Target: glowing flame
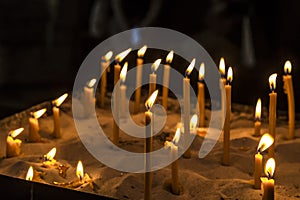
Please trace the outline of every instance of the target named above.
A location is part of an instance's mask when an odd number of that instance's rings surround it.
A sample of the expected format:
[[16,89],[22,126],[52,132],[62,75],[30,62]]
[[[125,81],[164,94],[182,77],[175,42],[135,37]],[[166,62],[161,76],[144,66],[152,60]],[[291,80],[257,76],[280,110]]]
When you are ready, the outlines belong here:
[[125,82],[126,78],[127,70],[128,66],[128,62],[126,62],[123,67],[120,73],[120,78],[123,83]]
[[196,59],[194,58],[186,70],[185,74],[186,72],[186,76],[190,75],[190,74],[192,71],[195,65],[195,63]]
[[290,61],[288,59],[285,63],[284,67],[284,71],[286,74],[290,74],[291,73],[292,65]]
[[262,152],[264,151],[272,145],[274,141],[274,139],[270,134],[266,133],[261,137],[261,138],[259,143],[257,149],[258,152]]
[[181,133],[181,129],[179,128],[177,128],[176,131],[174,138],[172,140],[173,143],[176,144],[179,142],[180,137]]
[[140,49],[139,49],[137,53],[138,57],[143,57],[147,49],[147,45],[145,45]]
[[118,54],[115,58],[117,62],[121,62],[130,52],[132,49],[130,48]]
[[223,77],[224,75],[225,77],[225,61],[223,57],[221,57],[219,64],[219,71]]
[[230,84],[232,82],[233,78],[233,72],[232,67],[229,67],[227,74],[227,80]]
[[33,113],[33,117],[37,119],[41,117],[46,111],[48,109],[45,108],[40,110],[39,110]]
[[56,154],[56,148],[55,147],[51,149],[44,157],[47,161],[52,161],[54,158]]
[[168,54],[166,58],[166,62],[169,63],[171,63],[173,59],[174,53],[174,52],[172,49]]
[[275,74],[270,75],[269,79],[269,83],[271,91],[274,91],[276,88],[276,83],[277,73],[273,73]]
[[54,99],[53,103],[55,106],[59,106],[64,102],[68,95],[66,92],[65,94],[64,94],[55,100]]
[[161,59],[157,59],[152,65],[151,67],[152,69],[153,74],[158,68],[161,62]]
[[76,172],[76,176],[81,180],[83,179],[84,175],[83,165],[81,161],[82,160],[79,160],[77,166]]
[[109,61],[113,55],[113,53],[114,52],[110,51],[108,52],[104,55],[104,59],[105,61]]
[[33,180],[33,168],[31,165],[29,168],[26,176],[26,180],[31,181]]
[[199,75],[199,79],[201,82],[204,78],[205,70],[205,64],[203,63],[200,64]]
[[261,99],[259,98],[256,105],[255,114],[255,118],[256,120],[260,120],[261,116],[261,111],[262,107],[261,103]]
[[271,158],[267,160],[265,168],[265,174],[269,177],[267,178],[272,178],[274,174],[275,168],[276,163],[275,165],[275,159],[273,158]]
[[88,87],[91,88],[94,86],[97,80],[94,78],[90,80],[87,84]]
[[198,117],[196,114],[194,114],[191,119],[190,122],[190,131],[193,132],[197,129]]
[[25,128],[20,128],[13,130],[9,132],[9,135],[13,138],[17,137],[24,129]]
[[156,90],[156,92],[155,90],[147,100],[145,103],[145,105],[148,111],[149,110],[150,110],[154,103],[156,99],[158,94],[158,90]]

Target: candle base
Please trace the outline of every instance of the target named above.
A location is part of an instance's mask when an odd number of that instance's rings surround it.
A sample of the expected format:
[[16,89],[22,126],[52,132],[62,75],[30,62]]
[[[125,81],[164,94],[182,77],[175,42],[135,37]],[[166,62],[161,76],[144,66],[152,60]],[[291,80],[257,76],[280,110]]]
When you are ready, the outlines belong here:
[[184,190],[183,186],[179,183],[178,185],[178,189],[177,191],[173,191],[172,188],[172,179],[170,178],[168,179],[166,179],[163,185],[163,188],[167,191],[175,195],[180,195],[184,194]]

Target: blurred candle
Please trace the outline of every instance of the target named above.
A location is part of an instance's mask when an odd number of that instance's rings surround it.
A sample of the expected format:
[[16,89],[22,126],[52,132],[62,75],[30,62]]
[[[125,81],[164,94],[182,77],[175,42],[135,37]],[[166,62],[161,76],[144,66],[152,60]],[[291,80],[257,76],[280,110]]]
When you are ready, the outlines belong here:
[[276,132],[276,115],[277,97],[277,93],[275,92],[276,86],[276,80],[277,74],[275,73],[269,77],[269,82],[271,93],[269,93],[269,133],[273,136],[274,140],[274,142],[270,148],[269,149],[269,157],[274,157],[275,148]]
[[105,98],[107,83],[107,71],[109,67],[110,63],[110,60],[113,55],[113,53],[112,51],[108,51],[103,57],[102,55],[101,68],[102,75],[101,77],[101,81],[100,98],[100,107],[102,107],[102,109],[105,105]]
[[77,164],[76,172],[76,176],[78,177],[79,182],[82,182],[84,177],[84,174],[83,165],[81,160],[79,160]]
[[198,84],[198,95],[199,113],[199,127],[204,127],[205,125],[205,92],[204,81],[205,67],[204,63],[201,63],[199,71]]
[[265,200],[274,200],[275,195],[274,194],[274,185],[275,183],[273,177],[275,169],[275,162],[274,158],[269,158],[266,163],[265,169],[265,173],[267,177],[263,177],[261,178],[262,184],[262,190],[263,194],[262,199]]
[[6,156],[7,158],[12,157],[19,156],[21,152],[21,145],[22,141],[18,139],[14,139],[24,130],[24,128],[20,128],[15,130],[10,131],[8,137],[7,135],[6,144]]
[[157,59],[152,65],[151,67],[152,71],[152,73],[148,76],[150,77],[149,80],[150,80],[149,83],[149,95],[151,95],[156,89],[156,75],[155,73],[159,66],[161,62],[161,59]]
[[[34,173],[33,168],[34,167],[30,166],[26,175],[26,178],[24,178],[28,181],[31,181],[31,183],[33,179]],[[33,200],[34,192],[34,187],[33,183],[32,183],[30,189],[30,200]]]
[[262,157],[261,153],[271,146],[274,141],[273,137],[270,134],[266,133],[261,137],[261,138],[258,145],[257,149],[257,153],[255,155],[255,161],[254,178],[254,188],[256,189],[260,189],[261,187],[261,181],[260,179],[262,174],[263,168],[262,161]]
[[291,62],[288,59],[285,63],[284,67],[284,71],[285,75],[283,77],[284,87],[284,91],[287,95],[288,101],[288,109],[289,127],[289,133],[287,138],[289,139],[293,139],[295,136],[295,111],[294,94],[292,78],[291,74],[292,66]]
[[56,154],[56,147],[55,147],[51,149],[48,153],[43,156],[43,166],[46,167],[53,165],[57,162],[56,161],[54,158]]
[[231,106],[231,85],[233,78],[233,72],[231,67],[229,67],[227,75],[227,84],[225,85],[226,99],[226,114],[224,126],[224,130],[223,149],[223,157],[222,164],[225,165],[229,165],[230,161],[230,124]]
[[257,102],[255,112],[255,116],[254,121],[255,119],[254,126],[254,134],[253,136],[259,137],[261,134],[261,108],[262,110],[261,106],[262,107],[261,103],[261,99],[259,98]]
[[46,108],[45,108],[38,111],[32,113],[31,111],[31,116],[29,118],[29,134],[28,138],[29,142],[39,142],[41,139],[41,137],[39,133],[39,124],[38,119],[46,112]]
[[85,87],[84,88],[83,105],[83,106],[85,110],[85,117],[89,117],[93,115],[95,107],[94,89],[94,86],[97,80],[94,78],[87,82],[87,83]]
[[168,99],[168,92],[170,72],[170,63],[171,65],[173,58],[174,52],[173,50],[169,52],[166,58],[166,64],[164,66],[164,72],[163,83],[162,100],[162,104],[165,109],[167,109]]
[[53,116],[54,126],[53,135],[55,138],[59,138],[61,137],[61,133],[60,118],[60,113],[59,106],[64,102],[68,95],[66,92],[65,94],[64,94],[60,97],[52,102],[53,107],[52,108]]
[[120,108],[120,118],[122,118],[126,117],[126,107],[130,106],[127,103],[126,92],[126,88],[127,88],[125,84],[126,77],[128,65],[128,63],[126,62],[123,67],[120,74],[120,101],[119,101],[121,105]]
[[190,158],[191,156],[191,151],[189,147],[188,146],[190,135],[190,80],[189,76],[194,68],[196,59],[194,58],[191,62],[189,66],[186,70],[185,72],[185,76],[183,79],[183,98],[184,108],[183,106],[184,112],[183,120],[184,126],[184,149],[186,149],[186,150],[183,155],[184,158]]
[[131,50],[131,48],[128,49],[122,52],[115,57],[114,73],[114,85],[116,85],[116,84],[119,80],[121,68],[120,63],[130,52]]
[[147,49],[147,46],[145,45],[140,49],[138,50],[137,55],[138,56],[136,60],[137,69],[136,76],[136,86],[135,97],[134,112],[137,113],[140,111],[140,103],[141,93],[141,89],[140,85],[142,84],[142,66],[144,62],[143,58],[145,53]]

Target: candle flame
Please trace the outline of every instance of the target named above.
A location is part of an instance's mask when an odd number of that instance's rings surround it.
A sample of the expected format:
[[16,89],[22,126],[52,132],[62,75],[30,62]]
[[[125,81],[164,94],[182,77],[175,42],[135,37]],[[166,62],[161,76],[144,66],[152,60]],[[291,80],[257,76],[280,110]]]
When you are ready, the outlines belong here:
[[178,128],[177,127],[175,135],[172,140],[173,143],[176,144],[179,142],[181,134],[181,130],[182,129]]
[[145,45],[140,49],[139,49],[137,53],[138,57],[143,57],[147,49],[147,45]]
[[20,128],[13,130],[9,132],[9,135],[13,138],[17,137],[24,129],[23,127],[21,128]]
[[66,93],[64,94],[55,100],[53,102],[54,105],[58,107],[59,106],[63,103],[68,96],[68,94]]
[[185,74],[186,72],[186,76],[189,76],[193,69],[194,68],[196,59],[194,58],[186,70]]
[[291,73],[292,65],[290,61],[288,59],[285,63],[284,67],[284,71],[286,74],[290,74]]
[[125,82],[126,78],[127,70],[128,66],[128,62],[126,62],[123,67],[120,73],[120,78],[123,83]]
[[155,90],[147,100],[145,104],[145,105],[148,111],[149,110],[150,110],[154,103],[158,94],[158,90],[156,90],[156,92]]
[[225,61],[223,57],[221,57],[219,64],[219,71],[223,77],[224,75],[225,77]]
[[174,53],[174,52],[172,49],[168,54],[166,58],[166,62],[169,63],[171,63],[173,59]]
[[117,62],[121,62],[130,52],[132,49],[133,48],[130,48],[118,54],[115,58],[115,59]]
[[110,51],[108,52],[104,55],[104,59],[105,61],[109,61],[113,55],[113,53],[114,52]]
[[33,173],[33,168],[34,167],[30,166],[27,173],[26,178],[26,180],[31,181],[33,180],[33,176],[34,172]]
[[259,143],[257,149],[258,152],[262,152],[264,151],[272,145],[274,141],[274,139],[270,134],[266,133],[261,137],[261,138]]
[[40,110],[39,110],[35,112],[33,112],[33,117],[37,119],[41,117],[46,111],[48,109],[45,108]]
[[274,91],[276,88],[276,83],[277,73],[273,73],[275,74],[270,75],[269,79],[269,83],[271,91]]
[[151,68],[153,73],[157,70],[161,62],[161,59],[158,59],[152,64]]
[[54,158],[56,154],[56,148],[55,147],[51,149],[44,157],[47,161],[52,161]]
[[269,177],[267,178],[272,178],[274,174],[275,168],[276,163],[275,165],[275,159],[273,158],[271,158],[267,160],[265,168],[265,174]]
[[195,113],[190,120],[190,131],[192,132],[196,131],[197,127],[198,119],[198,117]]
[[255,112],[255,118],[256,120],[260,120],[261,118],[261,107],[262,107],[261,103],[261,99],[259,98],[257,101]]
[[90,80],[87,84],[88,87],[91,88],[94,86],[97,80],[94,78]]
[[76,176],[81,180],[83,179],[84,175],[83,165],[81,161],[82,160],[79,160],[77,166],[76,172]]
[[199,73],[199,77],[198,77],[201,82],[204,78],[205,70],[205,65],[206,64],[202,63],[200,65]]
[[227,79],[228,83],[231,83],[233,79],[233,72],[232,67],[229,67],[227,74]]

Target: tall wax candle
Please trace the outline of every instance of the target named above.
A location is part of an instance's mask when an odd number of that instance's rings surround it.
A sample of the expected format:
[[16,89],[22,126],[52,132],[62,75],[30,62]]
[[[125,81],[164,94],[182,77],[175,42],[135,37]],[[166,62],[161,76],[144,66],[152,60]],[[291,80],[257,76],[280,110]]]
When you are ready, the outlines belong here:
[[140,85],[142,84],[142,66],[144,62],[143,58],[145,53],[147,49],[147,46],[145,45],[140,49],[138,50],[137,54],[138,58],[136,60],[137,69],[136,76],[136,86],[135,97],[134,112],[137,113],[140,111],[140,103],[141,93],[141,89]]
[[156,75],[155,73],[159,66],[161,62],[161,59],[157,59],[152,65],[151,67],[152,71],[152,72],[149,76],[149,95],[151,95],[156,89]]
[[294,96],[293,83],[291,73],[292,66],[290,61],[288,59],[285,63],[284,67],[284,71],[285,75],[283,77],[284,87],[284,91],[287,95],[288,101],[288,110],[289,128],[289,133],[287,138],[289,139],[293,139],[295,136],[295,109]]
[[126,76],[128,65],[128,63],[126,62],[123,67],[120,74],[120,81],[121,79],[120,86],[120,101],[119,101],[121,105],[120,108],[120,118],[125,118],[126,116],[126,107],[130,106],[127,104],[126,91],[127,88],[125,84]]
[[191,151],[189,146],[190,132],[190,80],[189,76],[191,73],[194,67],[196,59],[194,58],[187,69],[185,73],[185,77],[183,79],[183,98],[184,108],[183,106],[184,112],[183,118],[184,132],[184,149],[186,149],[186,150],[183,155],[184,158],[191,158]]
[[24,128],[20,128],[9,132],[9,135],[7,136],[6,143],[6,156],[7,158],[12,157],[19,156],[21,152],[21,145],[22,141],[18,139],[14,139],[24,130]]
[[113,54],[113,52],[112,51],[108,51],[102,58],[101,65],[101,74],[102,72],[101,81],[100,98],[100,107],[104,108],[105,104],[105,98],[107,83],[107,72],[110,64],[110,60]]
[[31,142],[37,142],[41,141],[41,137],[39,133],[39,124],[38,119],[46,112],[46,108],[45,108],[38,111],[31,113],[31,116],[29,118],[29,130],[28,141]]
[[204,81],[205,67],[204,63],[201,63],[199,71],[198,84],[198,95],[199,113],[199,127],[204,127],[205,125],[205,90]]
[[222,164],[225,165],[229,165],[230,163],[230,124],[231,106],[231,85],[233,78],[233,72],[231,67],[229,67],[227,75],[227,84],[225,85],[226,99],[226,115],[224,127],[224,132],[223,137],[224,135],[223,142],[223,155]]
[[87,118],[94,115],[95,104],[94,91],[94,86],[97,80],[94,78],[87,82],[87,83],[85,87],[84,88],[83,105],[85,113],[85,117],[87,117]]
[[253,136],[259,137],[261,134],[261,99],[259,98],[257,102],[255,112],[255,116],[254,121],[255,119],[254,126],[254,134]]
[[171,65],[173,58],[174,52],[173,50],[169,52],[166,58],[166,64],[164,66],[164,72],[163,83],[162,100],[162,104],[165,109],[167,109],[168,99],[168,92],[170,73],[170,63]]
[[61,133],[60,118],[60,112],[59,107],[64,101],[67,98],[68,94],[66,93],[64,94],[60,97],[52,102],[53,107],[52,108],[53,116],[54,126],[53,135],[55,138],[59,138],[61,137]]
[[225,64],[225,59],[222,57],[221,56],[219,63],[219,70],[221,77],[220,82],[221,98],[221,111],[222,121],[224,121],[225,104],[226,97],[224,93],[223,87],[227,84],[226,83],[227,79],[226,81]]
[[265,200],[274,200],[275,198],[274,191],[275,193],[274,188],[275,182],[273,178],[274,173],[275,169],[275,162],[274,158],[269,158],[266,163],[265,169],[265,173],[267,177],[263,177],[261,178],[262,186],[262,190],[263,194],[262,199]]
[[276,80],[277,74],[275,73],[269,77],[269,82],[271,93],[269,93],[269,133],[273,136],[274,140],[274,142],[270,148],[268,153],[269,157],[274,157],[275,148],[276,134],[276,115],[277,97],[277,93],[275,92],[276,86]]

